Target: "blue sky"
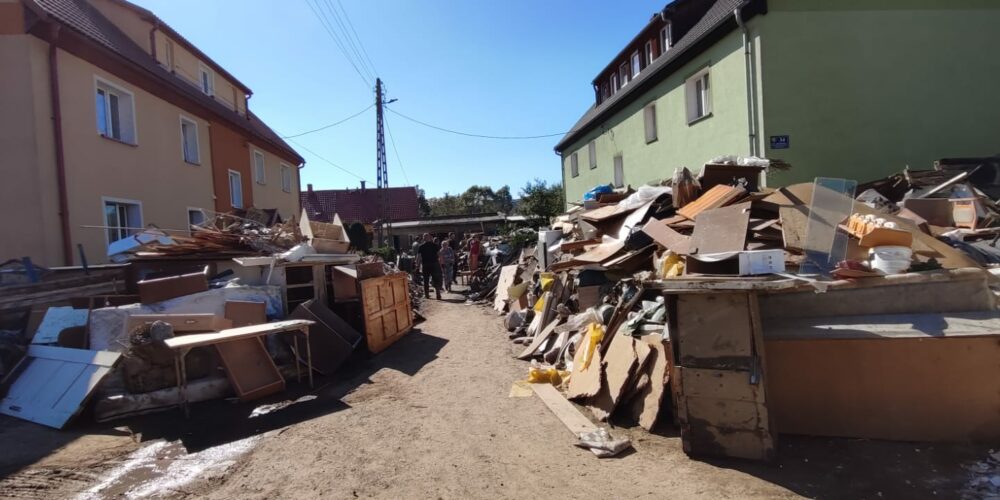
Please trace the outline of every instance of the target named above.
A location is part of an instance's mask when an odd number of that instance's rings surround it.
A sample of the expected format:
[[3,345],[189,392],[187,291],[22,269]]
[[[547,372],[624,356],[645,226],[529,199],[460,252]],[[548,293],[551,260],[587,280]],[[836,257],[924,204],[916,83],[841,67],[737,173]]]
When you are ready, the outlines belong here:
[[[566,132],[593,102],[592,79],[667,1],[663,0],[631,0],[623,2],[555,0],[460,1],[456,0],[340,0],[387,90],[387,97],[399,100],[390,106],[402,114],[445,128],[486,135],[529,136]],[[283,136],[295,134],[335,122],[358,112],[373,102],[373,90],[363,82],[304,0],[132,0],[154,12],[253,90],[250,108]],[[534,177],[557,183],[561,180],[559,160],[552,149],[559,137],[528,140],[489,140],[442,133],[389,113],[386,119],[398,149],[399,161],[387,136],[388,173],[390,186],[419,185],[431,196],[463,192],[469,185],[510,186],[515,193]],[[375,185],[375,113],[373,109],[341,125],[294,139],[298,143]],[[360,178],[330,165],[302,148],[296,148],[308,161],[302,173],[302,187],[311,182],[315,189],[357,187]],[[344,32],[334,23],[337,35]]]

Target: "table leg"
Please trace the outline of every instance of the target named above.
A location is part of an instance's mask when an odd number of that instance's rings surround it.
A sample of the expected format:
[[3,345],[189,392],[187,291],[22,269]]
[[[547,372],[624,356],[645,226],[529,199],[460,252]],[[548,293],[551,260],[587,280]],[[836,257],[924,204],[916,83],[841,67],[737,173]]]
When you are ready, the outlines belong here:
[[296,333],[293,337],[293,347],[295,358],[295,364],[297,381],[301,383],[300,362],[300,354],[298,340],[298,336]]
[[308,326],[303,329],[305,335],[305,339],[307,355],[307,360],[308,376],[310,388],[314,388],[313,377],[313,370],[311,358],[311,346],[309,340],[309,335]]

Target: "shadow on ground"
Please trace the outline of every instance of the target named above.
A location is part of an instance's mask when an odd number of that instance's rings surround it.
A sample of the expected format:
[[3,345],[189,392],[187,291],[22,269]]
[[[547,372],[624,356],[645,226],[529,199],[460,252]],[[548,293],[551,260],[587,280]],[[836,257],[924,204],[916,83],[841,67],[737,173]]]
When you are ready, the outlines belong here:
[[374,355],[359,351],[332,376],[314,378],[315,389],[289,378],[285,392],[255,401],[242,402],[235,398],[207,401],[190,405],[190,418],[185,418],[180,408],[103,423],[94,423],[89,414],[84,414],[66,429],[58,430],[0,415],[0,480],[37,462],[83,436],[100,434],[114,436],[141,436],[141,442],[157,440],[180,441],[189,454],[275,430],[351,408],[340,399],[358,387],[371,382],[371,377],[380,370],[391,369],[412,376],[435,359],[448,340],[426,334],[417,327],[383,352]]

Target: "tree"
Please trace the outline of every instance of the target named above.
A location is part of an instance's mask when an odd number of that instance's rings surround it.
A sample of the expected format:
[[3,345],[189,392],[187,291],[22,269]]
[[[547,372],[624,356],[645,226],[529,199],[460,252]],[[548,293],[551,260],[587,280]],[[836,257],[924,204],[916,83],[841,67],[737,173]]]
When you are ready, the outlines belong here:
[[424,190],[418,187],[417,189],[418,209],[419,217],[427,217],[431,215],[431,207],[425,194]]
[[366,253],[370,248],[370,243],[367,232],[364,225],[360,222],[355,221],[346,228],[347,235],[353,248]]
[[564,211],[565,203],[564,194],[560,183],[549,185],[545,180],[536,179],[528,183],[520,190],[520,199],[519,212],[531,219],[541,219],[547,221]]
[[509,214],[513,211],[514,205],[513,198],[511,194],[510,187],[505,185],[495,192],[495,208],[497,212],[501,212],[505,214]]

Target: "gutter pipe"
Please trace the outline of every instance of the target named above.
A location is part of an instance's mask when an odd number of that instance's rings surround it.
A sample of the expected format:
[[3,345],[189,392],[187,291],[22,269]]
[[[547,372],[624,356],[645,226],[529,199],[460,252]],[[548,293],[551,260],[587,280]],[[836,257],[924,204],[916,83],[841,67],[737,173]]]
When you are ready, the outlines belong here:
[[49,78],[56,166],[60,225],[61,227],[63,260],[66,266],[73,266],[73,253],[69,220],[69,214],[65,166],[59,91],[57,44],[60,26],[54,25],[53,34],[49,46]]
[[733,13],[736,23],[742,32],[745,61],[746,89],[748,128],[749,154],[753,156],[760,156],[757,138],[758,133],[756,129],[757,123],[755,109],[755,88],[756,76],[755,67],[753,63],[753,53],[749,31],[742,17],[741,10],[750,2],[746,0],[735,8]]

